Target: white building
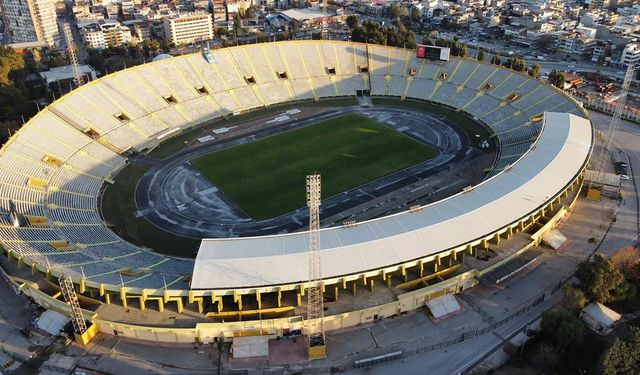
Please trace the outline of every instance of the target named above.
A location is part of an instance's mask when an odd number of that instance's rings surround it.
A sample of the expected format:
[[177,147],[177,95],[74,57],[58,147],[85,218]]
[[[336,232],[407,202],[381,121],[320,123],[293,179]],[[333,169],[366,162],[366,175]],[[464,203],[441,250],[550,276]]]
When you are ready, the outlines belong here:
[[192,13],[169,17],[164,18],[164,25],[166,38],[171,42],[177,45],[182,44],[186,44],[213,39],[213,27],[211,14],[205,13]]
[[43,42],[48,46],[53,47],[59,44],[61,38],[56,20],[55,0],[0,0],[1,14],[3,17],[12,43],[38,42]]
[[626,45],[622,53],[620,62],[627,65],[640,63],[640,44],[636,43],[631,43]]
[[132,38],[130,29],[127,27],[114,20],[108,19],[102,19],[97,22],[88,24],[81,27],[81,34],[84,42],[89,48],[103,49],[109,46],[115,46],[131,42]]

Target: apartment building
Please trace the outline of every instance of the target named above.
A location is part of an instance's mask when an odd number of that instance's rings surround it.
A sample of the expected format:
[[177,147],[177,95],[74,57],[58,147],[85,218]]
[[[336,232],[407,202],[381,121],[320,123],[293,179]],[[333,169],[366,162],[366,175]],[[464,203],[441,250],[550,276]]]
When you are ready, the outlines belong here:
[[164,26],[166,38],[171,42],[177,45],[182,44],[186,44],[213,39],[213,27],[211,14],[205,13],[189,13],[166,17],[164,20]]
[[2,15],[12,43],[38,42],[42,42],[50,47],[54,47],[59,45],[61,38],[56,19],[56,12],[54,0],[0,0],[1,15]]

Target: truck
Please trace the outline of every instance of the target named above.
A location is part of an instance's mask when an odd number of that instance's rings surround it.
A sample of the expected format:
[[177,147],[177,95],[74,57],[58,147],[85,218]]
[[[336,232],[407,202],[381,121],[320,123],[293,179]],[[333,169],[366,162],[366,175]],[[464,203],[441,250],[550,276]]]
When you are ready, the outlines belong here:
[[613,165],[615,173],[619,175],[621,179],[625,180],[629,180],[629,167],[627,162],[628,160],[627,156],[622,150],[615,148],[611,154],[611,158]]

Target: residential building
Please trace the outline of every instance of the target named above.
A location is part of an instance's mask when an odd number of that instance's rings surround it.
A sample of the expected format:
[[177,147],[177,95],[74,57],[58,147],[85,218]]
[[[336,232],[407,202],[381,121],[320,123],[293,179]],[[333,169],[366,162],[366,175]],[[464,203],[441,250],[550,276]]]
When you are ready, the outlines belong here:
[[103,49],[110,46],[115,46],[127,43],[131,41],[132,37],[130,29],[127,27],[114,20],[108,19],[103,19],[96,22],[85,25],[80,30],[84,43],[90,48]]
[[12,43],[43,42],[50,47],[54,47],[59,45],[61,38],[56,19],[56,10],[54,0],[0,0],[0,7],[6,28],[8,30],[9,38]]
[[596,43],[595,39],[581,34],[577,32],[562,32],[556,35],[558,36],[556,44],[559,51],[567,55],[573,55],[579,58],[591,56]]
[[636,64],[640,63],[640,43],[631,43],[626,45],[622,53],[620,61],[623,64],[627,65],[632,64]]
[[171,42],[177,45],[182,44],[186,44],[213,39],[213,26],[211,14],[205,13],[190,13],[167,17],[164,20],[164,26],[166,38]]

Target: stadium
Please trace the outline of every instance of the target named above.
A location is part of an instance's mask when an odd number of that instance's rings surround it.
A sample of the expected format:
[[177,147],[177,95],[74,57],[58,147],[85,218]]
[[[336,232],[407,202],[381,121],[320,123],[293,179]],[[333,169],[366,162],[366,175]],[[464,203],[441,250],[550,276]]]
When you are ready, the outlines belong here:
[[[322,229],[320,235],[326,330],[339,329],[413,311],[432,298],[461,291],[496,276],[490,273],[512,259],[527,259],[527,250],[541,242],[541,236],[564,218],[579,192],[592,149],[593,132],[582,106],[560,91],[522,73],[470,59],[429,60],[417,58],[415,50],[337,41],[293,41],[241,46],[165,59],[113,73],[87,84],[56,100],[24,125],[0,150],[0,198],[2,202],[0,240],[8,258],[31,269],[33,280],[19,283],[20,290],[45,307],[69,311],[56,289],[57,277],[68,274],[77,288],[86,319],[92,323],[83,340],[100,332],[159,342],[205,343],[251,330],[276,337],[305,329],[305,291],[308,281],[308,212],[304,207],[304,175],[319,170],[323,177]],[[138,229],[113,225],[120,213],[108,196],[136,163],[150,163],[128,186],[136,216],[151,225],[160,244],[137,243]],[[180,328],[148,327],[144,321],[122,321],[87,302],[108,305],[195,313],[194,325]],[[173,147],[184,143],[181,136],[199,128],[203,138],[192,147]],[[160,246],[180,236],[180,251],[163,251]],[[499,246],[505,249],[486,265],[481,259]]]

